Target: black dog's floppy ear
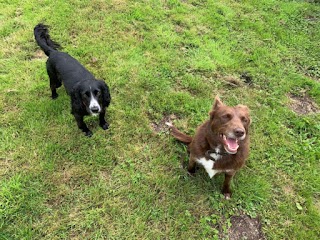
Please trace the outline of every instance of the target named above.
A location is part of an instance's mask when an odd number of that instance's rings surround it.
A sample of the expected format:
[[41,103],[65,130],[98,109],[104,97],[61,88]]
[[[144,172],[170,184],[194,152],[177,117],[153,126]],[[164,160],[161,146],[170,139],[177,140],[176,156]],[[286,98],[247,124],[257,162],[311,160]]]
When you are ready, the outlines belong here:
[[103,106],[108,107],[111,101],[111,98],[108,85],[102,80],[98,80],[99,82],[99,87],[101,91],[102,95],[102,102]]
[[85,107],[84,106],[82,99],[81,92],[81,86],[78,82],[72,89],[70,93],[71,99],[72,114],[73,113],[78,112]]

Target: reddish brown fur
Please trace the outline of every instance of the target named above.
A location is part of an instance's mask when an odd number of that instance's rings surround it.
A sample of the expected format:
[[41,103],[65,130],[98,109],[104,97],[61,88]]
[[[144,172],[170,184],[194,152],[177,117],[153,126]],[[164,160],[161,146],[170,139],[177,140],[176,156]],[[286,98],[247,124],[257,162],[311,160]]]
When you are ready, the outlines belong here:
[[238,105],[234,107],[230,107],[223,104],[218,97],[216,97],[212,111],[209,113],[210,119],[205,122],[197,128],[196,132],[193,138],[181,132],[173,126],[171,126],[171,133],[178,140],[187,144],[190,152],[190,156],[188,170],[191,174],[195,172],[196,160],[205,157],[205,153],[209,150],[213,150],[218,146],[224,146],[221,134],[225,134],[234,133],[238,131],[243,130],[245,134],[245,138],[242,140],[238,140],[239,148],[235,154],[231,154],[221,155],[221,159],[215,161],[213,168],[215,170],[219,170],[225,173],[225,180],[223,184],[222,192],[228,199],[231,195],[230,182],[235,173],[243,166],[249,154],[249,141],[248,130],[250,123],[249,109],[243,105]]
[[171,134],[178,140],[186,144],[190,144],[192,141],[192,137],[185,134],[181,132],[174,126],[170,126]]

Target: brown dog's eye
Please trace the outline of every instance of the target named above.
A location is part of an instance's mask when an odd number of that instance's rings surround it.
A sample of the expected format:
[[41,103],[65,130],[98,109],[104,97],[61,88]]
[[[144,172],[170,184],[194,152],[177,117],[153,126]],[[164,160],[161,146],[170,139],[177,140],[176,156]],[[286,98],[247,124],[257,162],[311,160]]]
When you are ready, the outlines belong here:
[[222,120],[227,121],[229,121],[232,117],[232,115],[230,114],[226,114],[222,116]]
[[241,117],[241,121],[244,123],[248,123],[248,119],[245,117]]

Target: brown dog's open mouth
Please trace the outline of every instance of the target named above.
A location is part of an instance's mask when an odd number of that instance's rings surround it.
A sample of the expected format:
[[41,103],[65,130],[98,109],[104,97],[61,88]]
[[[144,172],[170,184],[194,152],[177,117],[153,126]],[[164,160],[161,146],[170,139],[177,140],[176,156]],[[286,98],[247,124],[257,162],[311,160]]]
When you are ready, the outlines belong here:
[[232,138],[228,137],[223,134],[222,133],[223,143],[224,147],[226,151],[230,154],[236,154],[237,152],[238,147],[239,149],[238,139],[234,138]]

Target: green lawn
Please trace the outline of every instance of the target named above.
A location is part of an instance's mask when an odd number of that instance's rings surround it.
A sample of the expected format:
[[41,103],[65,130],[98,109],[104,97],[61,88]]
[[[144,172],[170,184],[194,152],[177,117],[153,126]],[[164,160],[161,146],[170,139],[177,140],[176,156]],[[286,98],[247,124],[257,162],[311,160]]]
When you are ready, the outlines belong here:
[[[149,1],[103,0],[31,1],[1,1],[0,6],[0,211],[0,239],[228,239],[233,225],[231,220],[235,216],[248,216],[261,222],[263,235],[267,239],[320,239],[320,116],[319,112],[320,96],[320,4],[315,1],[293,1],[257,0],[235,1],[175,0]],[[251,154],[246,166],[237,174],[232,183],[233,197],[227,202],[220,193],[222,175],[210,180],[203,168],[193,177],[189,176],[184,166],[188,159],[186,148],[171,137],[163,125],[164,120],[173,114],[175,126],[192,135],[197,126],[206,119],[216,94],[228,105],[245,104],[249,106],[253,121],[251,131]],[[94,117],[87,117],[86,121],[94,134],[92,138],[85,137],[77,127],[70,110],[70,101],[63,87],[58,90],[59,98],[52,102],[45,65],[46,58],[34,41],[33,27],[40,22],[50,25],[51,36],[93,73],[107,82],[111,90],[112,102],[107,111],[110,130],[103,131]],[[302,98],[299,110],[308,114],[297,114],[293,110]]]

